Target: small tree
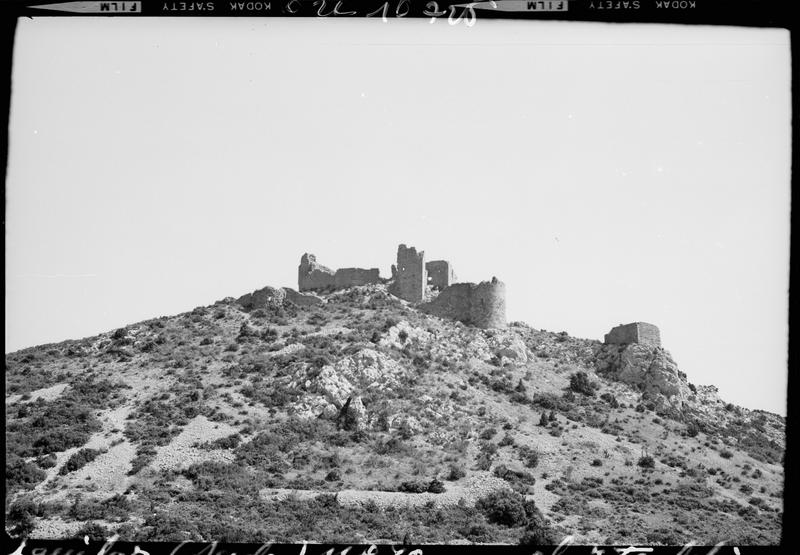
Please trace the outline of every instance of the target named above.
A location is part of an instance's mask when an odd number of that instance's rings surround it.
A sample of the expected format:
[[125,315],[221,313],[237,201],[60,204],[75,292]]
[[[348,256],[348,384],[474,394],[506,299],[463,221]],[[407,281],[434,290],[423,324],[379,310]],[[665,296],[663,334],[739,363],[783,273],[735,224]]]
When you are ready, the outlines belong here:
[[643,450],[641,455],[637,463],[640,468],[645,469],[653,469],[655,466],[655,461],[653,457],[648,454],[646,450]]
[[547,426],[549,421],[546,413],[542,411],[539,422],[539,426],[543,426],[545,427]]
[[594,396],[595,393],[594,386],[590,381],[586,373],[581,371],[571,374],[569,390],[589,396]]

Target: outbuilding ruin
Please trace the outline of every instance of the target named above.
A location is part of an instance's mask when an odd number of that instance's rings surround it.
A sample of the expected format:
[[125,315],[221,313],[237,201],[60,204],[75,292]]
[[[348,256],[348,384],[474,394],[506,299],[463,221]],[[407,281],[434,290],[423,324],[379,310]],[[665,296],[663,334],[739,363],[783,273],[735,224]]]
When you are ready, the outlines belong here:
[[642,344],[661,347],[661,341],[659,328],[655,325],[643,322],[637,322],[617,326],[611,329],[609,333],[604,335],[604,344],[629,344],[633,343]]

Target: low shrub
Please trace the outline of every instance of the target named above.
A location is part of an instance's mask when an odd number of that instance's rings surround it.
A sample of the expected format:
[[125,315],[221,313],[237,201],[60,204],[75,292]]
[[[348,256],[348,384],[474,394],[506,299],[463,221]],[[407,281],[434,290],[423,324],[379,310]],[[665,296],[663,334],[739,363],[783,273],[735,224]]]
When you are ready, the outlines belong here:
[[655,467],[655,460],[652,456],[648,455],[643,455],[638,459],[637,465],[643,468],[647,469],[651,469]]
[[463,466],[459,465],[451,464],[447,475],[445,480],[453,481],[457,480],[466,476],[466,472]]
[[8,492],[16,491],[22,489],[32,489],[40,482],[45,479],[46,473],[37,466],[24,460],[20,457],[9,453],[6,463],[6,472],[5,476],[6,490]]
[[493,474],[509,483],[513,490],[523,494],[528,492],[530,486],[535,485],[535,479],[533,475],[524,471],[516,471],[508,468],[504,465],[498,465],[494,470]]
[[444,493],[446,490],[445,486],[443,482],[439,480],[434,478],[428,485],[427,492],[432,493],[438,494],[440,493]]
[[104,451],[88,448],[83,448],[70,456],[58,472],[61,476],[78,470],[97,458]]
[[517,493],[505,490],[499,490],[491,493],[479,499],[476,503],[476,508],[484,514],[489,522],[511,527],[518,526],[526,524],[527,520],[524,497]]
[[397,491],[401,492],[410,493],[425,493],[428,489],[428,484],[421,481],[404,481],[398,486]]

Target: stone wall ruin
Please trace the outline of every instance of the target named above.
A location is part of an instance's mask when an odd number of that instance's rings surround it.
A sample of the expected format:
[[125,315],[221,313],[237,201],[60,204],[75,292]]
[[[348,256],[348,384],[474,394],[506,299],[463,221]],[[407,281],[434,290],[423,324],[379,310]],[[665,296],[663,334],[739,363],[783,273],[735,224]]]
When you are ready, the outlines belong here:
[[333,288],[335,282],[334,277],[335,273],[330,269],[316,262],[316,257],[312,254],[304,253],[301,258],[301,262],[298,269],[298,285],[299,291],[320,291]]
[[348,268],[333,270],[316,262],[316,257],[312,254],[305,253],[301,258],[301,262],[298,269],[298,287],[300,291],[329,291],[370,284],[380,283],[381,281],[378,268],[367,269],[355,268]]
[[658,326],[643,322],[636,322],[628,324],[616,326],[604,337],[604,344],[629,344],[634,343],[655,346],[661,346],[660,333]]
[[427,283],[435,289],[442,290],[456,282],[456,277],[450,264],[448,261],[440,260],[427,262],[425,265],[427,276]]
[[415,303],[421,302],[424,298],[427,282],[427,275],[424,257],[424,251],[417,252],[415,248],[402,244],[398,246],[397,263],[393,270],[394,284],[389,292],[407,301]]
[[490,282],[472,283],[459,283],[448,286],[433,300],[418,306],[420,310],[429,314],[459,321],[466,324],[481,328],[506,328],[505,284],[494,278]]
[[355,268],[337,269],[334,275],[334,285],[336,289],[343,289],[356,286],[379,283],[381,281],[378,268],[367,269]]

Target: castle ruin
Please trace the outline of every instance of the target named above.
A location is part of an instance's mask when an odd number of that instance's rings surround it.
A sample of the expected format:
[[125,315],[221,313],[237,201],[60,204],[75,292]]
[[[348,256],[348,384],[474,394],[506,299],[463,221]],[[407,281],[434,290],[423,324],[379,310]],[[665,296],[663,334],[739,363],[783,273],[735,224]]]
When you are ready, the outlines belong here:
[[506,326],[505,303],[505,285],[496,279],[480,283],[456,283],[456,276],[449,261],[441,260],[425,262],[425,252],[402,244],[398,247],[396,264],[392,266],[392,280],[381,279],[378,268],[367,269],[353,268],[333,270],[318,263],[314,254],[304,253],[298,269],[298,291],[327,292],[362,285],[390,282],[389,293],[416,305],[422,311],[432,315],[452,319],[481,328],[501,328]]
[[628,344],[635,343],[661,347],[660,332],[658,326],[643,322],[636,322],[623,325],[619,325],[611,329],[609,333],[604,336],[604,344]]
[[[309,306],[324,303],[314,292],[330,292],[357,286],[373,284],[388,284],[390,293],[414,305],[422,312],[484,329],[506,327],[506,297],[505,284],[493,277],[491,281],[476,283],[458,282],[450,262],[445,260],[425,261],[425,253],[400,243],[397,252],[396,263],[391,266],[392,275],[390,279],[381,278],[379,269],[347,268],[333,270],[318,263],[314,254],[303,253],[298,270],[298,292],[288,288],[278,289],[267,287],[241,297],[238,302],[248,309],[271,304],[280,304],[285,300],[304,306]],[[635,322],[614,327],[604,336],[604,343],[621,345],[638,344],[661,347],[660,331],[657,326],[643,322]]]

